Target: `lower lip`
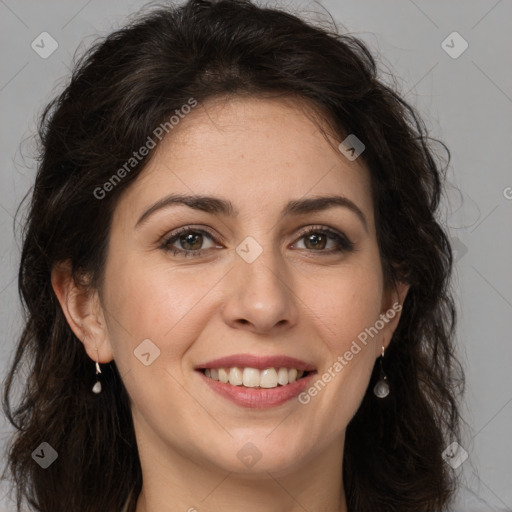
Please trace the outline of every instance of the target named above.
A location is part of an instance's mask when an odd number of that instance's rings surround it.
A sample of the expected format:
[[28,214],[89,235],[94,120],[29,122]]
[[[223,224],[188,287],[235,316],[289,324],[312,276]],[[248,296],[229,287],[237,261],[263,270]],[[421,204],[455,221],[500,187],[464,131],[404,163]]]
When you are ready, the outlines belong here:
[[279,406],[296,397],[306,388],[307,388],[316,372],[312,372],[293,383],[268,389],[264,388],[249,388],[242,386],[235,386],[208,378],[202,372],[198,372],[209,387],[217,393],[240,406],[248,408],[258,408],[262,409]]

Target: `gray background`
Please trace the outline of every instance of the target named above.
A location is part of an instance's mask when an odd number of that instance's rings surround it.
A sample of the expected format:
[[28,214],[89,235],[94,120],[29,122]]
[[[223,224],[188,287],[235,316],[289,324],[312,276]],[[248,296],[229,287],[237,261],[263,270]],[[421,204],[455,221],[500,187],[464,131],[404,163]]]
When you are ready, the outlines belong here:
[[[406,99],[418,108],[433,136],[442,139],[452,151],[448,188],[441,215],[455,241],[457,265],[454,283],[459,307],[458,343],[467,374],[466,404],[463,411],[466,424],[466,438],[457,440],[470,456],[455,470],[464,481],[456,510],[468,512],[512,511],[512,443],[510,439],[512,416],[511,339],[512,293],[510,265],[512,252],[511,225],[512,194],[511,155],[512,110],[511,35],[512,4],[511,0],[459,1],[393,0],[336,0],[281,2],[269,0],[268,4],[287,7],[312,20],[326,21],[325,7],[342,27],[366,41],[377,55],[381,68],[396,75],[399,87]],[[0,80],[1,131],[0,214],[0,325],[2,330],[0,349],[0,377],[4,377],[21,324],[16,285],[19,242],[13,233],[13,216],[20,201],[33,182],[35,169],[33,136],[36,118],[45,104],[65,82],[75,50],[117,27],[146,2],[136,1],[62,0],[16,2],[12,0],[0,0],[1,53]],[[44,60],[31,47],[31,43],[44,30],[58,42],[58,49]],[[451,58],[440,45],[455,30],[469,43],[468,49],[457,58]],[[0,449],[11,432],[3,417],[0,421]],[[12,509],[3,486],[0,490],[0,512]],[[454,50],[460,49],[460,41],[454,41]]]

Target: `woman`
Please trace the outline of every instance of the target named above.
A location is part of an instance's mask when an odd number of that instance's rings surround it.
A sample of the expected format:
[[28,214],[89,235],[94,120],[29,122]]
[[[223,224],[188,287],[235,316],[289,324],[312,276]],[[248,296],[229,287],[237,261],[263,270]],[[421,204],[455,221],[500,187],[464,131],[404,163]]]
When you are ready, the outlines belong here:
[[[373,512],[446,510],[456,484],[442,453],[459,434],[457,394],[463,376],[453,354],[454,309],[449,290],[452,257],[447,237],[435,217],[443,180],[420,119],[398,95],[378,80],[373,57],[358,39],[322,30],[279,10],[259,8],[248,1],[191,0],[180,8],[158,8],[97,44],[78,62],[68,87],[46,108],[41,121],[41,158],[26,227],[18,282],[28,316],[5,387],[4,408],[18,430],[9,451],[9,468],[17,490],[18,508],[25,498],[35,510],[50,512],[220,510]],[[30,368],[21,399],[13,405],[15,378],[23,363]]]

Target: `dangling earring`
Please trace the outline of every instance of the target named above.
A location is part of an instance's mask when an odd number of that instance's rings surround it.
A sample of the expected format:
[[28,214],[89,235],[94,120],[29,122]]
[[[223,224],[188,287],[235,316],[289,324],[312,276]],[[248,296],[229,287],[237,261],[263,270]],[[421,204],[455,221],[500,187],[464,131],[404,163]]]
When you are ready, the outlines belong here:
[[[99,377],[97,377],[97,380],[92,389],[92,391],[96,394],[97,394],[101,393],[102,389],[102,385],[99,379]],[[95,364],[96,368],[96,375],[100,374],[102,372],[101,371],[98,360]]]
[[387,382],[387,377],[384,372],[383,369],[382,361],[384,357],[384,352],[385,350],[383,345],[382,347],[382,355],[380,358],[380,377],[373,390],[374,394],[379,398],[384,398],[389,395],[390,390],[389,385]]

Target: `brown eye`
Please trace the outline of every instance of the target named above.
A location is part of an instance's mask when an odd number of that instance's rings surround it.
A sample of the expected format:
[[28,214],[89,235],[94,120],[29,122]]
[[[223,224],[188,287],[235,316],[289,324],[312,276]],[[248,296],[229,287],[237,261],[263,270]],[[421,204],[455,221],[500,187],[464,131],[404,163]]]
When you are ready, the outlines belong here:
[[311,249],[324,249],[327,244],[327,240],[328,238],[325,234],[321,233],[312,233],[304,237],[306,248]]
[[[161,247],[165,251],[173,252],[174,255],[189,256],[196,256],[202,253],[202,251],[213,247],[215,240],[211,234],[203,230],[190,228],[186,227],[179,230],[165,239]],[[211,245],[208,247],[202,247],[206,240],[209,239]]]
[[[353,251],[354,247],[354,243],[348,239],[345,235],[327,228],[322,228],[322,229],[313,227],[302,234],[299,240],[304,240],[304,250],[305,249],[310,251],[328,255],[333,253],[348,252]],[[327,246],[331,243],[330,247]],[[303,247],[297,247],[302,249]]]
[[201,233],[189,232],[188,234],[182,235],[178,239],[180,243],[182,248],[186,250],[197,250],[201,248],[203,241],[203,236]]

